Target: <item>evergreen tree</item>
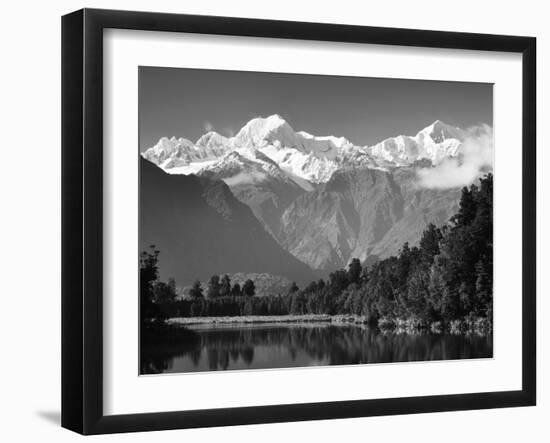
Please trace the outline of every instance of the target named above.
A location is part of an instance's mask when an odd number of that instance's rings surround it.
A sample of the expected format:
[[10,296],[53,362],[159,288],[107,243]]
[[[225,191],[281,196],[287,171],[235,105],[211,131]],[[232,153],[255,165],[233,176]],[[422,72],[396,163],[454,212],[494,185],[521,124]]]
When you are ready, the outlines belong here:
[[430,270],[430,274],[428,290],[429,295],[428,302],[429,306],[431,306],[434,311],[440,313],[441,311],[442,298],[446,285],[444,278],[443,271],[445,267],[445,262],[443,256],[436,256],[434,263]]
[[411,264],[412,255],[413,255],[411,248],[409,246],[408,242],[405,242],[400,251],[397,263],[396,270],[397,287],[400,289],[406,285],[407,278]]
[[152,294],[152,287],[154,283],[158,280],[158,260],[159,250],[155,249],[155,245],[151,245],[149,251],[143,251],[140,255],[140,287],[145,291]]
[[415,270],[415,272],[412,272],[407,285],[406,298],[406,303],[405,307],[407,312],[414,317],[428,321],[430,314],[428,309],[429,291],[429,273],[419,265]]
[[206,314],[205,303],[205,301],[202,294],[202,288],[200,288],[200,281],[198,287],[200,291],[200,295],[194,296],[194,300],[190,307],[190,315],[194,317],[197,317],[202,316]]
[[155,303],[159,304],[163,304],[174,303],[176,295],[172,285],[159,281],[155,283],[153,290]]
[[445,321],[450,321],[457,318],[459,314],[459,296],[457,288],[447,286],[443,288],[443,292],[441,298],[441,315]]
[[[313,281],[308,284],[304,290],[305,293],[315,293],[320,289],[317,281]],[[295,282],[292,282],[290,289],[289,287],[289,292],[295,292],[299,289]]]
[[466,187],[462,188],[461,195],[458,213],[452,219],[455,224],[459,226],[465,226],[469,224],[474,220],[476,213],[476,203],[474,195],[477,191],[477,187],[473,184],[470,189]]
[[173,278],[169,278],[167,283],[170,288],[171,292],[172,291],[175,295],[177,291],[175,279]]
[[[288,291],[289,294],[292,294],[298,292],[299,289],[295,281],[293,281]],[[310,288],[310,292],[312,292],[316,290],[316,286],[315,282],[312,282],[312,283],[309,288]]]
[[439,244],[442,238],[441,231],[431,222],[423,233],[420,242],[420,249],[421,259],[426,263],[431,264],[435,256],[439,254],[440,251]]
[[242,290],[243,295],[250,296],[254,296],[255,294],[255,287],[254,283],[251,279],[247,279],[243,285]]
[[353,283],[358,284],[360,283],[362,270],[361,264],[359,259],[357,258],[353,258],[349,264],[348,267],[348,279],[349,283]]
[[226,273],[222,278],[220,287],[219,292],[220,296],[229,296],[231,293],[231,282],[229,277]]
[[213,275],[210,279],[208,285],[207,295],[209,299],[212,299],[220,296],[220,280],[218,275]]
[[252,299],[253,298],[248,298],[245,302],[243,310],[243,315],[248,315],[246,316],[253,315],[254,315],[254,305]]
[[140,255],[140,314],[142,323],[148,320],[156,320],[160,314],[158,307],[155,302],[154,288],[158,280],[158,258],[159,252],[154,245],[150,245],[149,251],[143,251]]
[[191,289],[190,290],[190,296],[194,299],[204,298],[203,297],[203,291],[200,280],[196,280],[193,284]]
[[477,315],[483,316],[487,316],[489,311],[492,311],[492,298],[493,292],[492,283],[489,272],[487,270],[487,261],[480,260],[476,265],[476,281],[475,285],[476,301],[474,308]]
[[291,301],[290,308],[290,313],[294,315],[300,315],[305,314],[306,310],[305,301],[305,297],[299,292],[295,293],[290,296]]
[[332,294],[336,295],[342,292],[348,285],[348,273],[344,270],[340,269],[331,273],[329,276],[329,283],[331,290]]
[[473,312],[474,303],[473,302],[473,289],[466,281],[462,281],[459,286],[458,292],[459,298],[459,303],[460,301],[458,312],[459,314],[466,315]]
[[231,290],[231,296],[238,296],[242,295],[241,292],[241,288],[239,283],[238,282],[234,284]]

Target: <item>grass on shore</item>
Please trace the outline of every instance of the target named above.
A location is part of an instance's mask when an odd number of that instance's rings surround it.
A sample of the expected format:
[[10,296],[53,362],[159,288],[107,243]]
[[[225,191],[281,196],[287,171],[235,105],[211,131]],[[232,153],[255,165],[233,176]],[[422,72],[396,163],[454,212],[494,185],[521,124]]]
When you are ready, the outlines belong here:
[[[284,323],[319,323],[368,325],[367,317],[356,315],[349,315],[307,314],[305,315],[266,315],[202,317],[179,317],[166,320],[167,327],[172,327],[249,324]],[[452,321],[446,325],[441,322],[424,323],[417,319],[380,319],[377,325],[371,325],[381,330],[402,333],[411,333],[421,331],[429,331],[437,334],[447,331],[454,335],[466,332],[474,332],[484,335],[492,331],[492,325],[489,319],[480,317]]]
[[315,322],[324,322],[341,323],[345,322],[354,323],[367,323],[364,317],[348,315],[337,315],[333,316],[325,314],[308,314],[306,315],[284,315],[262,316],[255,315],[247,316],[231,316],[209,317],[180,317],[168,319],[167,323],[173,325],[184,325],[219,324],[250,323],[292,323]]

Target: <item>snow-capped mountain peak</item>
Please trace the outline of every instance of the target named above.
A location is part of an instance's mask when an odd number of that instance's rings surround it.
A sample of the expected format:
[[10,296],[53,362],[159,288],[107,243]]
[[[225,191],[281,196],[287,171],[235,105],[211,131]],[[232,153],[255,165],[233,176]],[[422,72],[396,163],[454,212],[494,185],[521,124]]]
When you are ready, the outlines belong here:
[[[228,138],[213,131],[206,133],[194,143],[184,138],[161,138],[158,143],[142,154],[145,158],[163,168],[166,172],[180,174],[210,174],[214,172],[229,183],[230,172],[239,175],[237,157],[245,159],[249,170],[251,161],[257,163],[258,168],[267,174],[275,174],[279,178],[286,174],[286,178],[297,183],[304,189],[310,189],[317,184],[327,182],[337,170],[361,167],[380,169],[407,166],[418,160],[427,159],[436,165],[446,158],[457,156],[466,137],[466,131],[437,120],[413,136],[401,135],[386,139],[372,146],[357,146],[344,137],[329,136],[316,136],[304,131],[296,132],[284,118],[277,114],[264,117],[256,117],[245,124],[235,137]],[[476,132],[468,131],[469,137]],[[239,156],[230,156],[233,152]]]
[[449,125],[445,123],[440,120],[436,120],[435,122],[423,129],[417,134],[417,138],[425,137],[429,137],[436,143],[441,143],[449,139],[455,139],[463,142],[464,136],[464,132],[460,128]]
[[205,164],[213,161],[231,150],[231,145],[230,140],[217,133],[212,131],[200,137],[198,141],[194,143],[187,139],[174,137],[170,138],[165,137],[161,138],[157,144],[143,152],[142,156],[153,163],[155,163],[166,171],[172,173],[180,173],[187,174],[196,172],[201,164]]
[[387,162],[399,166],[405,166],[421,159],[429,159],[434,165],[440,163],[444,158],[457,156],[461,146],[465,138],[465,134],[461,129],[447,124],[437,119],[435,122],[421,130],[414,136],[410,136],[402,135],[386,139],[379,143],[373,146],[368,148],[373,157],[385,160]]
[[191,141],[184,138],[169,137],[162,137],[156,145],[148,149],[142,154],[144,158],[164,168],[166,167],[170,167],[170,164],[173,159],[185,157],[188,152],[192,152],[195,148],[194,144]]
[[292,127],[280,116],[275,114],[266,118],[258,117],[251,120],[238,132],[233,141],[234,146],[243,147],[261,147],[270,144],[277,144],[287,146],[291,146],[295,143],[296,135]]
[[198,139],[195,146],[202,148],[211,148],[226,147],[230,143],[230,139],[229,139],[214,131],[209,131]]

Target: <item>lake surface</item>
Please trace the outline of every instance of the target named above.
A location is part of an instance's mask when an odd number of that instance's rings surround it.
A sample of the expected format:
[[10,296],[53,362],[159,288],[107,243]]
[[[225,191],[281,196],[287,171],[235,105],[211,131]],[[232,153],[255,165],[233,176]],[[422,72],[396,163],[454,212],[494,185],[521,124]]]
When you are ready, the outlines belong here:
[[152,346],[148,346],[141,350],[141,374],[149,374],[295,367],[420,361],[482,358],[493,357],[492,336],[437,334],[424,333],[412,334],[385,333],[360,325],[336,325],[328,323],[309,324],[246,324],[190,327],[195,334],[190,339]]

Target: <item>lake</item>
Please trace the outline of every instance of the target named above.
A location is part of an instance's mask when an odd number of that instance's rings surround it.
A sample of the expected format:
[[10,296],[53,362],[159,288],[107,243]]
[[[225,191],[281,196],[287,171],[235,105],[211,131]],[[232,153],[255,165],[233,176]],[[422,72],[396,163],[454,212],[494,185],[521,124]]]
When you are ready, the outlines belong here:
[[190,327],[193,332],[192,339],[145,347],[141,350],[141,374],[147,374],[278,368],[420,361],[482,358],[492,358],[492,335],[482,336],[473,334],[461,335],[421,333],[415,334],[384,333],[362,325],[338,325],[327,323],[313,323],[283,324],[267,324],[205,325]]

